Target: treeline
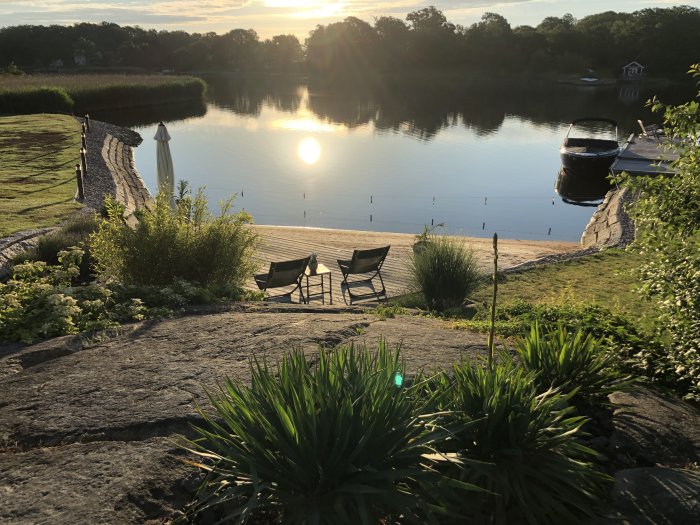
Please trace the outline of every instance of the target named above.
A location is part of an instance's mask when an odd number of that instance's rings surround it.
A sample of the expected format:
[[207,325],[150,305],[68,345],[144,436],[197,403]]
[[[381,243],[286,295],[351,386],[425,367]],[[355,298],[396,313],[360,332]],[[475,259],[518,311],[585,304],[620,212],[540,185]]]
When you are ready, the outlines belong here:
[[479,22],[466,27],[451,23],[440,10],[430,7],[409,13],[405,20],[386,16],[376,18],[372,24],[354,17],[326,25],[319,25],[311,31],[303,46],[294,35],[280,35],[261,41],[254,30],[235,29],[223,35],[151,30],[108,23],[96,24],[81,23],[73,26],[17,26],[0,29],[0,64],[14,63],[26,68],[47,67],[60,61],[67,67],[76,63],[94,66],[186,71],[265,71],[320,74],[330,77],[364,76],[369,73],[400,74],[417,69],[434,68],[503,73],[586,73],[590,68],[600,75],[618,75],[623,65],[635,60],[645,66],[650,75],[671,77],[683,75],[689,64],[697,61],[700,48],[700,10],[689,6],[642,9],[632,13],[603,12],[577,20],[572,16],[547,17],[538,25],[512,27],[503,16],[487,12]]

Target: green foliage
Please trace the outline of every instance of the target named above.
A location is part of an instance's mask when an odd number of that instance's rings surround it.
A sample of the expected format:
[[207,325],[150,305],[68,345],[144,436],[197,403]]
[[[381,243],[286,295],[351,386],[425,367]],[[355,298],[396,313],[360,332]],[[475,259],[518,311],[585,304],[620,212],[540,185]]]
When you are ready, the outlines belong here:
[[78,247],[58,253],[59,266],[49,266],[43,261],[22,263],[14,267],[12,277],[6,284],[0,283],[0,340],[30,342],[40,338],[47,338],[90,330],[110,328],[121,322],[143,319],[146,311],[141,301],[134,299],[119,304],[109,289],[97,286],[72,287],[70,283],[77,278],[80,272],[79,267],[83,252]]
[[430,445],[444,432],[430,428],[432,417],[425,414],[425,402],[418,397],[415,389],[400,386],[406,372],[398,351],[390,350],[380,341],[377,353],[348,347],[327,351],[322,349],[314,363],[309,362],[300,350],[287,355],[278,364],[277,374],[256,360],[251,363],[251,382],[227,380],[217,394],[208,394],[216,414],[201,413],[207,424],[195,428],[200,437],[185,446],[202,460],[194,464],[208,472],[191,512],[205,517],[209,509],[217,510],[207,518],[223,522],[248,523],[265,516],[270,520],[293,524],[376,524],[392,515],[408,522],[423,522],[430,510],[429,482],[435,487],[439,478],[426,454],[431,452]]
[[555,329],[543,330],[536,322],[531,328],[530,333],[518,341],[517,351],[524,368],[536,374],[534,380],[541,392],[552,388],[567,393],[573,393],[573,404],[589,404],[605,402],[607,394],[627,388],[630,379],[619,372],[620,360],[614,352],[604,348],[601,340],[582,330],[571,331],[561,325]]
[[201,189],[194,198],[183,192],[176,208],[171,208],[171,195],[162,192],[158,195],[150,209],[137,212],[138,223],[133,229],[123,220],[123,207],[111,199],[105,201],[108,218],[102,222],[98,232],[92,236],[90,246],[98,274],[105,279],[120,282],[127,285],[166,285],[182,280],[199,283],[204,286],[228,286],[241,287],[255,269],[252,256],[257,240],[256,235],[248,226],[252,218],[243,212],[231,214],[232,199],[223,203],[220,215],[214,218],[209,213],[205,197]]
[[422,294],[427,307],[440,311],[461,305],[470,292],[474,290],[481,276],[476,258],[472,249],[468,248],[458,239],[445,236],[431,236],[429,241],[419,253],[414,253],[409,264],[413,286]]
[[[664,128],[673,148],[677,148],[680,158],[673,164],[678,173],[669,177],[634,177],[624,174],[616,181],[639,195],[636,205],[630,210],[637,230],[636,247],[646,259],[639,272],[643,285],[641,291],[656,302],[660,310],[659,339],[665,343],[664,352],[659,352],[657,348],[642,349],[636,356],[652,378],[670,384],[689,399],[700,400],[700,283],[700,100],[694,100],[678,106],[665,106],[655,98],[651,103],[655,111],[664,111]],[[695,78],[700,78],[700,63],[691,67],[690,72]]]
[[92,264],[88,244],[89,236],[98,229],[98,218],[94,215],[81,214],[72,218],[56,232],[40,237],[35,247],[19,255],[13,261],[14,265],[30,261],[42,261],[50,265],[59,265],[59,253],[75,246],[81,248],[84,252],[80,265],[80,274],[78,278],[84,282],[89,280]]
[[74,104],[73,100],[65,90],[61,88],[44,86],[38,88],[22,90],[9,90],[4,88],[0,89],[0,114],[19,114],[42,113],[69,113],[73,110]]
[[[577,522],[579,518],[592,514],[610,487],[610,478],[595,469],[592,463],[595,453],[578,442],[576,438],[586,418],[574,415],[574,407],[568,405],[570,395],[563,395],[551,390],[542,393],[537,389],[535,373],[524,370],[504,355],[491,370],[466,361],[454,366],[452,379],[445,373],[431,388],[438,403],[436,408],[446,412],[443,424],[452,433],[452,438],[440,444],[439,449],[450,461],[446,474],[465,482],[475,484],[489,491],[478,509],[486,523],[520,523],[523,519],[530,524],[556,524]],[[471,502],[463,501],[461,508],[466,512],[474,511]],[[454,499],[453,506],[461,503],[460,499]]]
[[6,284],[0,283],[0,341],[21,341],[27,343],[40,339],[75,333],[113,328],[122,323],[173,315],[189,304],[211,303],[222,300],[236,300],[249,297],[236,286],[212,286],[203,288],[179,279],[166,287],[144,286],[127,286],[116,283],[73,286],[79,274],[83,250],[74,247],[58,253],[59,265],[48,265],[42,261],[21,263],[14,266],[12,278]]
[[385,320],[390,318],[394,318],[398,315],[402,315],[408,313],[407,309],[401,306],[395,305],[385,305],[379,304],[376,308],[369,310],[369,311],[377,316],[379,320]]
[[[532,304],[522,301],[514,301],[498,307],[496,314],[496,332],[503,336],[526,336],[531,326],[537,323],[545,330],[551,330],[560,325],[571,331],[582,330],[601,341],[604,347],[628,354],[636,353],[648,343],[643,335],[627,317],[596,304],[570,304],[566,305],[544,304]],[[483,307],[478,309],[472,320],[455,322],[456,326],[484,332],[488,331],[488,309]]]

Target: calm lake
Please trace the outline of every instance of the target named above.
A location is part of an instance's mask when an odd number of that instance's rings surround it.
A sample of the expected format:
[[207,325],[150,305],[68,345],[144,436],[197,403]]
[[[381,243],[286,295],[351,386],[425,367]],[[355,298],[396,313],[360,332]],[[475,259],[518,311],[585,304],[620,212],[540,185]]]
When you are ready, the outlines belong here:
[[186,179],[194,189],[203,185],[214,209],[219,201],[236,193],[235,209],[246,209],[258,224],[285,225],[416,233],[425,225],[444,223],[449,233],[488,237],[494,232],[505,238],[542,239],[578,241],[594,208],[564,204],[553,189],[560,163],[558,150],[571,119],[589,116],[611,117],[620,123],[620,140],[636,129],[638,117],[648,122],[660,121],[643,106],[654,93],[671,102],[683,101],[684,89],[648,89],[643,85],[589,87],[544,83],[525,86],[483,83],[467,86],[396,88],[370,92],[351,88],[341,90],[296,83],[254,82],[231,78],[211,81],[206,106],[166,108],[113,115],[93,115],[100,119],[134,127],[145,140],[136,150],[136,166],[152,194],[157,190],[155,133],[158,121],[163,120],[169,129],[176,180]]

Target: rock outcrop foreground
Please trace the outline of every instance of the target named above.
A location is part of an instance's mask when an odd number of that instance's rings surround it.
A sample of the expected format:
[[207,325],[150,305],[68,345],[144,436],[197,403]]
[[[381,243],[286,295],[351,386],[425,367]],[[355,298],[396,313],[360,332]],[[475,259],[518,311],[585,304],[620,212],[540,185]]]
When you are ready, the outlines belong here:
[[404,317],[383,321],[357,308],[262,306],[148,322],[124,327],[117,335],[90,338],[62,337],[27,347],[13,346],[0,349],[0,522],[16,524],[60,523],[95,524],[159,523],[175,516],[190,496],[196,471],[181,462],[183,455],[171,438],[190,432],[190,423],[200,420],[195,404],[205,403],[204,388],[214,388],[226,376],[245,381],[249,379],[249,358],[254,355],[274,363],[287,350],[298,347],[311,354],[321,345],[331,346],[346,342],[374,344],[384,334],[390,343],[401,343],[410,370],[448,365],[465,353],[484,354],[485,337],[450,329],[438,320]]
[[[452,329],[440,320],[402,315],[385,321],[359,308],[273,305],[257,303],[218,311],[208,310],[168,320],[150,321],[123,327],[115,333],[89,337],[67,336],[28,346],[15,345],[0,347],[0,524],[120,524],[163,523],[177,516],[186,504],[198,481],[198,471],[182,462],[186,455],[176,444],[176,436],[191,433],[190,424],[201,421],[196,404],[207,405],[203,389],[214,389],[225,376],[248,382],[251,355],[273,363],[291,348],[301,348],[312,358],[318,347],[350,343],[374,345],[380,336],[392,344],[401,343],[408,370],[445,368],[465,355],[486,355],[485,336]],[[609,439],[630,468],[617,472],[614,498],[607,518],[594,523],[696,523],[700,490],[698,463],[700,417],[696,408],[649,391],[632,394],[617,394],[611,399],[618,408],[613,419],[614,434]]]

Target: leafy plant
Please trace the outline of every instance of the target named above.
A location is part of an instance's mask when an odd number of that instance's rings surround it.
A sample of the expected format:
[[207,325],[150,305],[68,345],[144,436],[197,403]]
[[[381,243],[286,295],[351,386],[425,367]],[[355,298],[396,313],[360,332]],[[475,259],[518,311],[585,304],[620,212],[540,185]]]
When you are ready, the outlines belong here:
[[[534,373],[522,369],[504,355],[490,370],[466,360],[453,367],[453,379],[445,373],[431,388],[439,410],[445,414],[443,423],[453,436],[437,447],[450,460],[444,473],[459,480],[477,485],[490,492],[482,498],[479,510],[485,523],[516,523],[524,520],[531,524],[554,524],[575,522],[582,517],[592,515],[609,488],[610,478],[597,470],[592,463],[595,453],[578,442],[577,437],[586,418],[574,415],[574,408],[567,405],[571,394],[563,395],[552,390],[541,393],[536,386]],[[451,501],[466,511],[474,510],[459,498]]]
[[[671,385],[688,399],[700,400],[700,244],[700,103],[697,99],[677,106],[666,106],[655,98],[650,102],[653,111],[664,111],[664,132],[670,140],[668,146],[676,149],[680,157],[672,164],[678,173],[670,177],[632,177],[624,173],[616,181],[639,196],[636,205],[629,210],[634,220],[637,234],[635,245],[646,259],[639,272],[643,284],[641,292],[656,302],[661,312],[658,339],[663,342],[663,352],[657,348],[643,349],[634,356],[652,379]],[[700,78],[700,64],[694,64],[689,71],[695,78]]]
[[445,236],[433,236],[420,253],[413,253],[409,263],[409,268],[413,285],[422,295],[428,308],[440,311],[456,306],[460,306],[467,296],[475,287],[481,276],[476,257],[472,249],[468,248],[458,239]]
[[50,265],[55,265],[59,264],[58,256],[59,252],[67,250],[72,247],[79,247],[84,253],[79,266],[80,270],[79,278],[82,282],[90,279],[92,261],[89,252],[88,243],[90,235],[99,229],[97,216],[81,214],[72,218],[56,232],[40,237],[35,247],[17,256],[13,262],[17,264],[30,261],[42,261]]
[[555,329],[543,329],[535,322],[529,334],[518,341],[517,348],[518,355],[525,369],[535,373],[534,380],[541,392],[554,388],[566,393],[573,393],[573,402],[588,404],[605,400],[605,396],[614,391],[627,388],[630,379],[619,372],[620,361],[613,352],[604,350],[601,340],[580,329],[573,332],[561,325]]
[[171,206],[171,194],[158,193],[152,208],[138,212],[138,223],[133,229],[123,221],[123,207],[111,199],[107,199],[105,205],[109,219],[102,222],[98,232],[92,236],[90,246],[98,273],[101,277],[128,285],[166,285],[182,280],[207,285],[242,287],[244,281],[256,270],[252,256],[258,237],[248,226],[252,218],[244,212],[230,213],[232,200],[223,203],[220,215],[214,218],[209,213],[205,197],[201,189],[194,198],[184,192],[174,210]]
[[264,516],[283,523],[376,524],[392,515],[408,522],[425,522],[440,497],[435,489],[440,478],[431,466],[429,445],[443,433],[429,428],[431,419],[415,390],[402,387],[405,370],[398,351],[390,351],[381,341],[376,353],[350,347],[329,351],[322,349],[312,365],[300,350],[288,354],[279,362],[277,375],[263,362],[251,361],[251,385],[228,379],[216,394],[207,394],[216,414],[201,412],[206,425],[194,427],[200,438],[186,442],[186,448],[201,458],[195,465],[208,472],[199,489],[192,513],[200,515],[217,508],[216,520],[246,523]]

